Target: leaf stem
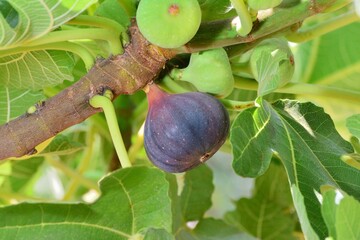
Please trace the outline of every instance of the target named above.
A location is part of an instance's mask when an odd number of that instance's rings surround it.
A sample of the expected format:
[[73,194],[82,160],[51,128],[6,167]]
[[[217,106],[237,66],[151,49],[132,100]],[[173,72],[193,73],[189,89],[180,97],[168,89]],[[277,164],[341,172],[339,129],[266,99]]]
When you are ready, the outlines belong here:
[[115,33],[122,34],[121,36],[125,42],[129,42],[129,37],[126,33],[126,30],[124,26],[113,20],[104,17],[85,15],[81,15],[67,22],[67,24],[74,25],[83,25],[104,28],[114,31]]
[[160,83],[160,85],[169,91],[175,93],[180,93],[189,92],[189,90],[179,84],[168,75],[166,75],[162,80]]
[[7,49],[5,50],[0,50],[0,58],[16,54],[22,54],[25,52],[33,51],[50,50],[55,50],[68,51],[73,53],[79,56],[84,62],[87,69],[91,68],[95,60],[91,53],[85,48],[75,43],[70,42],[66,42],[62,41],[64,42],[57,42],[42,44],[34,46],[19,47]]
[[[131,167],[132,165],[130,161],[123,141],[118,124],[114,107],[111,101],[112,97],[108,97],[99,95],[95,95],[97,96],[92,97],[89,102],[92,107],[97,108],[102,108],[104,112],[109,129],[113,142],[116,151],[122,167],[124,168],[127,167]],[[105,94],[111,95],[111,91],[107,90]]]
[[[360,93],[358,92],[344,89],[340,89],[335,87],[320,85],[316,84],[298,83],[290,83],[274,91],[282,94],[283,93],[294,94],[304,96],[315,95],[319,95],[325,97],[336,99],[345,100],[357,103],[359,103],[360,99]],[[250,90],[254,90],[257,91],[258,85],[255,80],[247,79],[234,76],[235,82],[235,88]]]
[[234,56],[251,48],[258,42],[265,38],[269,38],[271,36],[281,36],[286,35],[294,31],[294,28],[299,28],[299,23],[314,15],[331,10],[332,6],[340,1],[350,2],[350,0],[313,0],[309,1],[303,1],[293,7],[285,9],[281,8],[276,9],[272,15],[263,19],[260,24],[256,25],[256,30],[253,31],[245,37],[230,34],[229,31],[225,31],[225,34],[220,33],[220,35],[225,37],[219,37],[219,26],[224,26],[220,29],[232,29],[232,18],[216,21],[215,25],[213,22],[208,22],[201,25],[199,30],[192,40],[183,47],[176,49],[177,52],[182,53],[189,53],[201,51],[214,48],[226,47],[227,52],[238,52],[230,55]]
[[311,40],[325,34],[333,31],[349,24],[360,20],[360,17],[356,14],[354,10],[351,10],[351,11],[330,19],[324,22],[318,24],[312,27],[305,30],[299,30],[286,36],[286,37],[289,41],[298,43]]
[[50,43],[77,40],[96,39],[108,41],[111,51],[114,55],[123,53],[123,49],[120,41],[113,31],[108,29],[92,28],[83,28],[85,29],[64,30],[51,32],[44,36],[40,38],[30,42],[26,43],[26,46],[33,46],[42,45]]
[[237,111],[241,111],[247,108],[252,107],[255,105],[254,101],[239,101],[227,99],[219,99],[220,102],[229,110]]
[[245,36],[250,33],[251,30],[253,26],[252,19],[250,14],[248,10],[246,5],[243,0],[230,0],[238,15],[240,21],[236,27],[237,33],[241,36]]

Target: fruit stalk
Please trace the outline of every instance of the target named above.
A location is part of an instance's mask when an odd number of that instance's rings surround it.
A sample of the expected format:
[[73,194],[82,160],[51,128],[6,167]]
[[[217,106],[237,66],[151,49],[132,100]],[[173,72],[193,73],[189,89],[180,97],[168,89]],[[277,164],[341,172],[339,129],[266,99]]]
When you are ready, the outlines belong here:
[[97,108],[102,108],[105,114],[106,119],[115,149],[122,167],[131,167],[131,163],[128,156],[120,131],[117,121],[115,110],[113,105],[111,101],[112,97],[112,93],[106,90],[104,96],[98,95],[91,98],[89,102],[92,107]]

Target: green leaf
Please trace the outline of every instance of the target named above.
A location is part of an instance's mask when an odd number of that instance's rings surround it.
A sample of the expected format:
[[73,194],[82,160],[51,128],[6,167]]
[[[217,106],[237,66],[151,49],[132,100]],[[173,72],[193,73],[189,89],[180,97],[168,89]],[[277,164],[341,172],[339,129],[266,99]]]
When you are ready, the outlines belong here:
[[[0,15],[0,50],[21,45],[25,42],[28,42],[38,38],[55,29],[64,23],[75,17],[90,6],[96,2],[96,0],[81,0],[75,1],[65,0],[59,1],[55,0],[35,1],[30,2],[23,0],[13,0],[11,1],[2,1],[3,5],[7,5],[7,8],[1,11],[2,15]],[[10,22],[8,16],[14,15],[14,9],[16,12],[16,17],[12,16]],[[12,24],[17,19],[17,24]]]
[[[11,88],[5,87],[0,84],[0,125],[6,123],[15,118],[23,114],[25,114],[28,108],[44,98],[42,92],[38,91],[32,91],[28,89],[24,90],[19,90]],[[2,74],[0,71],[0,80]],[[1,65],[0,68],[1,70]]]
[[238,228],[251,234],[259,239],[296,239],[292,235],[295,228],[295,217],[287,210],[292,207],[292,201],[286,174],[282,166],[278,164],[273,163],[264,175],[256,179],[254,194],[253,198],[242,198],[236,202],[236,210],[229,212],[225,215],[225,220]]
[[211,205],[211,196],[214,189],[214,186],[212,182],[213,178],[212,172],[205,164],[190,171],[185,174],[185,178],[184,187],[180,196],[181,211],[182,211],[184,219],[187,221],[196,220],[200,219]]
[[19,160],[9,161],[11,164],[11,175],[7,178],[6,182],[10,187],[13,192],[17,192],[21,190],[32,178],[35,175],[39,168],[42,164],[44,160],[42,157],[32,157],[34,158],[23,160]]
[[218,239],[225,240],[255,240],[256,238],[241,232],[236,228],[232,226],[227,224],[223,221],[218,219],[208,218],[204,219],[202,219],[196,226],[196,227],[193,231],[194,235],[199,239],[204,240],[220,240]]
[[144,167],[133,167],[123,169],[113,173],[104,178],[100,183],[100,187],[102,194],[100,198],[93,204],[38,204],[24,203],[8,207],[0,208],[0,236],[4,239],[12,239],[16,238],[23,239],[65,239],[127,239],[148,228],[156,228],[163,229],[170,232],[172,223],[171,218],[171,204],[168,196],[169,186],[168,182],[165,177],[165,173],[157,169]]
[[126,11],[121,5],[118,0],[106,0],[96,9],[95,14],[99,16],[106,17],[113,20],[117,21],[119,23],[124,26],[128,26],[130,23],[130,18]]
[[233,168],[237,173],[244,176],[255,177],[264,173],[268,167],[273,153],[281,159],[286,169],[290,183],[297,186],[304,198],[307,214],[314,229],[321,238],[327,236],[327,230],[320,213],[320,204],[314,192],[319,192],[322,185],[328,185],[339,188],[358,199],[360,198],[360,171],[339,160],[342,156],[353,152],[352,146],[338,134],[330,117],[320,108],[311,103],[300,103],[296,101],[279,101],[271,105],[264,101],[259,103],[259,107],[245,110],[236,118],[232,126],[230,137],[234,155]]
[[230,0],[198,0],[199,3],[201,8],[202,14],[202,20],[203,22],[216,20],[225,19],[236,16],[236,12],[232,9],[230,7],[231,5]]
[[57,85],[61,83],[65,80],[72,81],[73,79],[72,70],[75,64],[73,57],[70,53],[63,51],[32,51],[30,52],[26,52],[19,54],[12,55],[0,58],[0,85],[18,89],[29,89],[36,90]]
[[[283,214],[283,211],[280,207],[266,199],[262,199],[259,197],[255,198],[249,199],[244,198],[239,200],[236,204],[236,210],[227,214],[226,215],[226,221],[236,226],[240,229],[245,230],[254,236],[260,239],[272,239],[275,235],[275,239],[281,239],[285,240],[290,239],[294,239],[291,235],[294,229],[295,224],[292,218]],[[273,229],[277,229],[276,233]]]
[[6,1],[2,0],[1,2],[0,0],[0,12],[10,27],[15,28],[17,25],[19,21],[19,15],[17,11],[12,7],[8,1]]
[[266,199],[274,203],[280,207],[287,209],[293,205],[293,203],[285,169],[277,159],[273,159],[270,165],[268,170],[261,176],[257,178],[256,177],[255,186],[253,190],[253,196],[258,197],[262,199]]
[[336,206],[335,199],[336,195],[335,191],[331,190],[327,190],[323,195],[323,200],[321,208],[321,212],[329,232],[329,236],[336,238],[336,229],[335,225],[336,219]]
[[307,212],[307,210],[304,201],[304,197],[297,186],[293,184],[291,187],[291,189],[293,197],[294,205],[296,209],[297,213],[301,226],[303,232],[306,239],[317,240],[320,238],[318,236],[311,225]]
[[290,81],[292,77],[294,71],[294,67],[293,56],[291,51],[286,40],[282,39],[267,39],[260,44],[254,49],[250,59],[251,67],[254,74],[255,79],[259,82],[258,92],[258,96],[263,96],[268,94],[281,87]]
[[360,215],[360,204],[357,200],[352,197],[347,195],[343,196],[340,192],[336,193],[335,190],[327,190],[323,195],[323,199],[322,214],[329,230],[329,235],[335,239],[355,240],[360,238],[360,233],[358,216]]
[[360,139],[360,114],[355,114],[346,119],[346,125],[352,135]]
[[71,154],[80,150],[84,148],[84,144],[74,141],[70,139],[66,136],[61,134],[58,134],[51,142],[42,152],[37,155],[39,156],[43,156],[51,154],[62,155],[66,155]]
[[162,229],[157,229],[151,228],[146,230],[143,240],[160,240],[158,239],[165,240],[174,240],[175,238],[169,233],[166,230]]
[[324,35],[312,41],[300,45],[295,54],[295,61],[297,65],[297,75],[299,80],[303,82],[330,85],[342,89],[347,89],[355,91],[360,91],[360,84],[358,84],[358,77],[360,73],[360,48],[357,46],[360,41],[360,36],[359,31],[360,23],[354,23]]
[[235,119],[231,127],[230,136],[233,152],[233,167],[236,173],[242,176],[251,177],[256,177],[262,175],[267,169],[270,163],[271,158],[273,154],[272,150],[270,147],[274,139],[271,135],[275,130],[270,123],[270,114],[266,112],[264,108],[251,108],[240,113]]
[[336,210],[336,227],[337,239],[355,240],[360,239],[359,217],[360,215],[360,202],[353,198],[349,196],[345,196],[341,201]]

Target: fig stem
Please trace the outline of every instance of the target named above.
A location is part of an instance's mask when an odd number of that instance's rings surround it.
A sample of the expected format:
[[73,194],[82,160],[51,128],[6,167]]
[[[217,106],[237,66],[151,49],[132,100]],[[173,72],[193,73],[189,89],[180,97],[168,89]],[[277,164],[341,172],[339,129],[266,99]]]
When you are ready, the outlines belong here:
[[121,165],[124,168],[132,166],[123,141],[118,124],[114,107],[111,100],[112,98],[112,91],[108,90],[102,95],[97,95],[91,98],[89,102],[92,107],[97,108],[102,108],[104,112],[105,116],[109,129],[110,134]]
[[237,27],[237,31],[240,36],[246,36],[251,30],[253,26],[252,19],[250,14],[248,10],[246,5],[243,0],[231,0],[231,3],[232,5],[235,9],[238,15],[240,21],[240,25],[238,26]]
[[239,101],[227,99],[218,99],[225,107],[226,109],[236,111],[241,111],[247,108],[253,107],[255,105],[254,101]]
[[187,89],[176,82],[168,75],[164,77],[160,83],[160,85],[166,89],[168,91],[174,93],[183,93],[191,91]]
[[305,30],[300,29],[296,32],[290,34],[285,37],[289,40],[289,41],[298,43],[314,39],[325,34],[333,31],[349,24],[360,20],[360,17],[356,14],[355,10],[351,10],[351,11],[330,19],[324,22],[318,24],[312,27]]
[[[304,96],[321,96],[329,98],[336,99],[346,100],[351,102],[358,103],[360,98],[360,93],[353,91],[349,90],[341,89],[334,87],[316,84],[303,83],[299,82],[291,82],[280,88],[275,90],[274,92],[282,93],[293,94]],[[235,83],[235,88],[248,90],[252,90],[257,91],[258,85],[256,81],[252,79],[247,79],[235,76],[234,75]]]

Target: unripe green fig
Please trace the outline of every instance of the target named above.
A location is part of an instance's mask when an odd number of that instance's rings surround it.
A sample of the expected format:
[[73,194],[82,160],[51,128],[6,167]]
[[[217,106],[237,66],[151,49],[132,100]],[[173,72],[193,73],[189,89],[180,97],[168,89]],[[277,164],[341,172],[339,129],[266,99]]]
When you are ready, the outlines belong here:
[[275,7],[281,4],[282,0],[248,0],[247,3],[249,7],[255,10],[263,10]]
[[197,0],[141,0],[136,13],[137,23],[140,31],[148,41],[158,46],[165,48],[176,48],[182,46],[193,38],[199,28],[201,21],[201,11],[200,6]]
[[225,97],[229,95],[232,91],[234,87],[234,79],[231,67],[226,51],[222,48],[214,49],[196,53],[191,54],[189,65],[183,69],[173,69],[170,75],[173,79],[187,81],[194,85],[198,91],[202,92],[206,92],[214,95],[218,97]]

